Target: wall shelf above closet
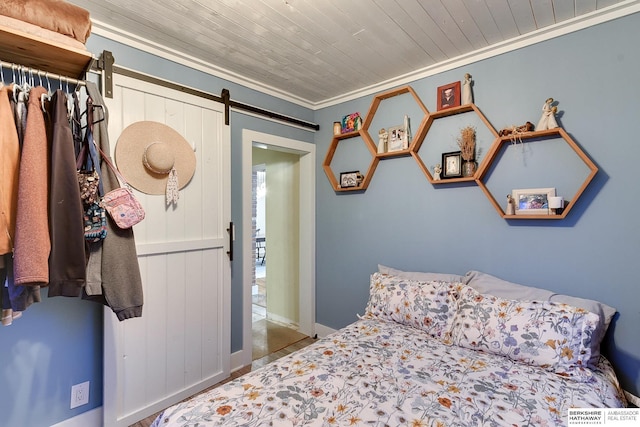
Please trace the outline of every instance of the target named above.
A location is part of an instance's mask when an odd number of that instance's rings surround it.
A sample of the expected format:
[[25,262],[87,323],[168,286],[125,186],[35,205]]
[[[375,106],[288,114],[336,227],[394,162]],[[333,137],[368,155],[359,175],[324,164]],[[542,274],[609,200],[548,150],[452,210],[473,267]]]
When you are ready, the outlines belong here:
[[83,78],[84,73],[90,65],[92,58],[91,52],[69,46],[12,28],[0,25],[0,59],[20,65],[74,78]]

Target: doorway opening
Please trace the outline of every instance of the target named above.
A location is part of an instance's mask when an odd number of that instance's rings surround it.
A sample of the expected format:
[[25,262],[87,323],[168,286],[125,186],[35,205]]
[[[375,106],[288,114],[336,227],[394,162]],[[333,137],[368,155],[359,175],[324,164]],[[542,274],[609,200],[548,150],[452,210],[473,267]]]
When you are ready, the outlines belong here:
[[[238,356],[242,358],[236,366],[245,366],[253,362],[253,293],[256,274],[262,267],[262,259],[257,260],[256,236],[262,234],[253,218],[254,165],[259,165],[263,162],[253,156],[256,151],[266,151],[295,159],[295,173],[291,175],[290,170],[278,164],[270,169],[267,161],[265,181],[266,185],[265,205],[266,209],[264,233],[264,265],[265,271],[267,316],[282,323],[295,320],[299,334],[314,337],[315,331],[315,148],[313,144],[244,129],[243,134],[243,164],[242,168],[243,184],[243,233],[242,241],[243,261],[243,351]],[[285,176],[293,186],[289,195],[270,193],[270,187],[283,180]],[[282,281],[289,283],[296,282],[296,292],[271,290],[271,283]],[[295,222],[288,218],[284,207],[290,208],[297,214]],[[294,309],[295,314],[280,311],[284,302]],[[279,263],[286,265],[279,272],[277,267]],[[271,310],[272,302],[276,307]],[[270,206],[275,208],[272,213]]]
[[299,225],[300,221],[299,208],[299,171],[300,155],[293,153],[253,146],[253,158],[255,177],[254,195],[255,219],[254,237],[255,247],[255,277],[252,289],[252,325],[253,343],[252,358],[253,362],[308,337],[298,331],[299,317]]

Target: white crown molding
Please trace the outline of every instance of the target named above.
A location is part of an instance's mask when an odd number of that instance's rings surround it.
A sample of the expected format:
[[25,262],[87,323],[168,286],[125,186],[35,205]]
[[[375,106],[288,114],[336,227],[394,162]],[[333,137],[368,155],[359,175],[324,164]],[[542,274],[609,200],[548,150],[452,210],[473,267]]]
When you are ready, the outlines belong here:
[[93,21],[92,31],[96,34],[149,53],[184,65],[203,72],[264,93],[312,110],[317,110],[384,91],[485,59],[535,44],[632,14],[640,12],[640,0],[628,0],[524,35],[486,48],[481,49],[408,73],[362,88],[318,102],[313,102],[237,74],[181,52],[171,49],[98,21]]
[[313,109],[313,103],[305,99],[296,96],[292,94],[261,83],[217,66],[213,64],[179,51],[168,48],[150,40],[138,36],[97,20],[92,20],[92,33],[157,56],[217,77],[293,103],[309,109]]

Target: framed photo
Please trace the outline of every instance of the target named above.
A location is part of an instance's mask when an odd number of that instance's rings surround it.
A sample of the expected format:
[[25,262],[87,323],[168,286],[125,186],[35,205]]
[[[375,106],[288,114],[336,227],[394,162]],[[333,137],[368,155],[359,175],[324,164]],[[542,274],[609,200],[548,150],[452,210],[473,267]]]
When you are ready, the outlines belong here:
[[357,112],[345,116],[342,118],[341,125],[342,126],[341,131],[343,133],[347,133],[356,131],[361,129],[362,125],[362,119],[359,113]]
[[549,198],[555,196],[556,192],[555,188],[536,188],[532,189],[516,189],[512,190],[512,194],[515,204],[515,215],[550,215],[551,211],[549,207]]
[[438,111],[449,108],[459,106],[461,105],[461,85],[459,81],[446,85],[438,87],[437,92],[437,109]]
[[349,172],[344,172],[340,173],[340,187],[345,188],[358,187],[361,183],[363,179],[362,174],[358,171],[353,171]]
[[442,178],[446,179],[451,178],[462,177],[462,162],[461,151],[454,152],[442,153]]
[[405,137],[405,130],[404,126],[389,127],[387,131],[388,133],[387,152],[392,152],[401,150],[405,149],[404,143]]

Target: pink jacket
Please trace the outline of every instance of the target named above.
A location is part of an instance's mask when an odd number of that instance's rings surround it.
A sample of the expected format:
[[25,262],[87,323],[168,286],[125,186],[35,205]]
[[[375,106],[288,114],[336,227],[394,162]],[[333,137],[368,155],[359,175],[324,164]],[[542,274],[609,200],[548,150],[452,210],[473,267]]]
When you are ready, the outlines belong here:
[[20,166],[20,174],[18,186],[18,200],[16,224],[14,259],[14,273],[16,285],[46,285],[49,281],[48,259],[51,246],[48,221],[48,187],[49,167],[48,142],[44,118],[40,103],[41,95],[47,92],[44,87],[39,86],[30,90],[29,98],[26,130],[24,136]]

